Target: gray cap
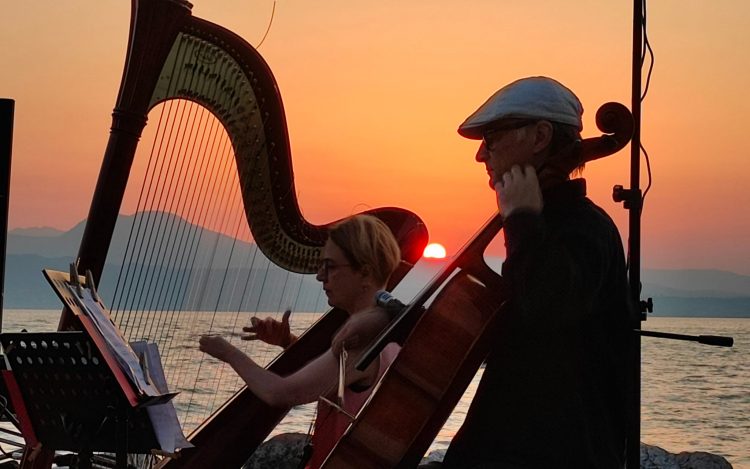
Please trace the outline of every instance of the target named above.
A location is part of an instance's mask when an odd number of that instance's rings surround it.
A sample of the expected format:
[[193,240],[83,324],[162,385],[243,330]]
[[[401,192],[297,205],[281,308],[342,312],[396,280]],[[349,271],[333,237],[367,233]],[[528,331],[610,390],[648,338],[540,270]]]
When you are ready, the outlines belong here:
[[520,79],[503,87],[494,94],[459,126],[458,133],[466,138],[475,139],[481,139],[483,131],[491,124],[502,119],[535,119],[546,120],[574,126],[582,131],[582,119],[583,107],[576,95],[565,86],[553,79],[539,76]]

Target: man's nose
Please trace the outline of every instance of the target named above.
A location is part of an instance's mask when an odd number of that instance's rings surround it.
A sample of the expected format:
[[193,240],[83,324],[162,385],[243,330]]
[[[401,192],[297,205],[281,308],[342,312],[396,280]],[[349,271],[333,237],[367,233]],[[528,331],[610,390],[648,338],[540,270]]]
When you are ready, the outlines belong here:
[[480,162],[484,162],[488,160],[489,154],[488,150],[484,142],[482,142],[479,147],[475,156],[476,161],[482,163]]

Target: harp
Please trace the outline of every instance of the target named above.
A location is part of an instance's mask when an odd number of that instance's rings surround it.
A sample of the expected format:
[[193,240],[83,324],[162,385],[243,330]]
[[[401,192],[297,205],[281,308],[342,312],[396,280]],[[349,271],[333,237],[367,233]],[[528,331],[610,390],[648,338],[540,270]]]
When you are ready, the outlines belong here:
[[[195,338],[207,328],[231,333],[231,328],[213,328],[222,312],[281,310],[293,301],[295,310],[315,311],[324,307],[319,294],[299,301],[314,283],[310,274],[317,270],[319,250],[325,240],[328,225],[314,225],[304,220],[296,199],[288,133],[278,88],[267,64],[246,41],[226,29],[191,15],[191,4],[183,0],[132,0],[132,13],[126,61],[112,121],[111,131],[77,258],[78,272],[89,271],[111,305],[113,318],[130,340],[156,340],[161,351],[170,388],[188,396],[192,385],[182,382],[174,383],[169,371],[174,362],[195,362],[196,356],[180,354],[188,347],[176,338],[180,329]],[[189,416],[182,423],[194,448],[184,450],[179,458],[158,461],[162,467],[240,467],[288,411],[270,408],[237,384],[237,392],[211,399],[219,404],[199,404],[208,416],[191,423]],[[415,214],[397,207],[368,210],[391,228],[402,249],[402,263],[390,280],[391,289],[420,257],[427,239],[426,227]],[[347,315],[335,309],[321,316],[295,344],[270,362],[269,368],[280,374],[289,373],[329,347],[331,336]],[[159,113],[155,140],[146,163],[134,163],[149,114]],[[130,183],[140,171],[145,177],[132,200],[138,199],[134,216],[123,220],[120,211],[129,203]],[[211,376],[200,391],[226,388],[227,377]],[[188,316],[212,310],[211,323],[187,322],[180,315]],[[75,319],[66,309],[60,319],[60,330],[76,328]],[[216,215],[226,207],[238,207],[239,214]],[[228,176],[214,176],[213,167],[228,168]],[[246,268],[247,262],[265,262],[265,268]],[[123,251],[124,261],[114,261],[112,251]],[[210,258],[198,269],[193,264],[204,257]],[[170,358],[170,347],[184,349]],[[241,327],[247,322],[235,319],[233,326]],[[178,416],[187,405],[178,401]]]

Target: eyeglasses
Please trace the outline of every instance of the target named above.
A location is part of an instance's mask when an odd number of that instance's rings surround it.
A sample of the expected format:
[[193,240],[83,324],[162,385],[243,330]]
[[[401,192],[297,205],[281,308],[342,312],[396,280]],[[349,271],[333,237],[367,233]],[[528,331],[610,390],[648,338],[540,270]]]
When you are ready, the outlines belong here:
[[345,263],[337,264],[333,262],[329,259],[323,259],[320,266],[318,271],[322,273],[321,277],[325,280],[327,280],[330,272],[338,268],[342,267],[351,266],[351,264]]
[[492,143],[500,138],[499,137],[492,140],[491,136],[500,132],[507,132],[507,131],[519,129],[532,124],[536,122],[535,120],[521,120],[513,122],[507,124],[494,127],[487,130],[482,133],[482,141],[484,145],[488,151],[492,151]]

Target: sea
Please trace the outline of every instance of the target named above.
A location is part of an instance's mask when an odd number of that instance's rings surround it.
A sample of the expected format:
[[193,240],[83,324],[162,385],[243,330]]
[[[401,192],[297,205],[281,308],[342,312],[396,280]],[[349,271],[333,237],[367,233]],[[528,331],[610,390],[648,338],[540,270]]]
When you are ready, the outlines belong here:
[[[646,330],[688,335],[716,335],[733,337],[734,344],[732,348],[703,345],[696,342],[646,337],[642,337],[641,442],[660,447],[672,453],[702,451],[722,455],[737,469],[750,469],[750,318],[708,318],[650,317],[641,327]],[[24,328],[30,332],[47,332],[56,330],[60,312],[53,310],[4,310],[2,321],[2,332],[17,332]],[[432,444],[430,450],[445,449],[462,423],[482,374],[480,369],[452,414]],[[314,403],[293,408],[271,435],[290,432],[307,432],[314,417]],[[292,330],[300,334],[320,316],[316,313],[297,313],[292,316]],[[197,349],[197,339],[201,332],[199,326],[182,347]],[[204,364],[200,366],[223,366],[218,363]],[[222,330],[214,325],[214,330]]]

